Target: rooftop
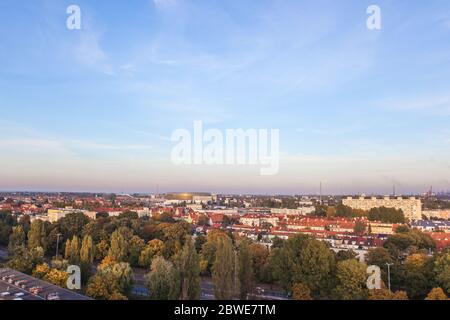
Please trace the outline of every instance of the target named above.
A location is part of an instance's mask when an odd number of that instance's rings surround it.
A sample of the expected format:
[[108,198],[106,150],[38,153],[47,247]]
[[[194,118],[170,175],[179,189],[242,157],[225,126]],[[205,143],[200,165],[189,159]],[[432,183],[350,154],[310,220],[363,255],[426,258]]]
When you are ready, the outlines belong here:
[[[9,268],[2,268],[0,271],[0,300],[92,300],[90,298],[69,290],[57,286]],[[34,293],[30,292],[33,287],[34,289]]]

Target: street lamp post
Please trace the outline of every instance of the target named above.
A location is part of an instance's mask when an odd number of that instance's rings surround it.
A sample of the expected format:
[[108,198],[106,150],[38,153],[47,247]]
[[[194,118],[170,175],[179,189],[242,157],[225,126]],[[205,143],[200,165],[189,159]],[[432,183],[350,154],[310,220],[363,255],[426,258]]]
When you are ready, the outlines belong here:
[[62,234],[60,233],[58,233],[57,236],[56,252],[56,259],[58,259],[59,243],[59,239]]
[[390,266],[394,265],[392,264],[394,263],[386,263],[388,270],[388,288],[390,292],[391,290],[391,281]]

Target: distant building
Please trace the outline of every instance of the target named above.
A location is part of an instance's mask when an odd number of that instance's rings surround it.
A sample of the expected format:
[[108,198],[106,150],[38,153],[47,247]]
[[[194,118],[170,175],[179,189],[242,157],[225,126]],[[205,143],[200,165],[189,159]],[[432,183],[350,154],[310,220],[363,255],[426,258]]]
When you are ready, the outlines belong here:
[[273,214],[277,214],[296,215],[308,215],[314,212],[315,211],[315,207],[313,206],[310,206],[306,207],[301,207],[296,209],[276,208],[271,208],[271,213]]
[[195,204],[188,204],[186,207],[195,211],[203,210],[201,209],[203,208],[201,204],[193,203]]
[[258,215],[246,214],[240,218],[240,223],[243,225],[255,227],[260,227],[264,225],[262,224],[270,224],[273,226],[277,226],[279,221],[279,217],[275,215]]
[[374,222],[370,222],[369,227],[370,225],[370,228],[371,234],[386,235],[391,235],[395,233],[395,226],[394,224],[386,223]]
[[66,208],[64,209],[49,209],[47,213],[48,219],[48,221],[52,223],[58,221],[63,218],[68,214],[73,213],[81,213],[85,214],[88,218],[95,219],[96,217],[96,212],[84,210]]
[[377,197],[363,197],[356,198],[348,197],[342,201],[343,205],[350,207],[354,209],[358,209],[368,211],[374,208],[384,207],[389,208],[401,209],[404,213],[405,217],[411,220],[420,220],[422,217],[422,204],[420,200],[414,197],[407,198],[399,197],[385,197],[381,198]]
[[164,195],[166,202],[174,204],[183,202],[200,204],[201,203],[216,202],[217,200],[217,196],[213,194],[209,193],[169,193]]
[[432,232],[439,231],[450,232],[450,221],[438,221],[422,220],[418,220],[411,223],[411,227],[426,232]]
[[425,210],[423,211],[423,215],[424,215],[429,219],[437,218],[438,219],[443,219],[447,220],[450,219],[450,209],[445,209],[447,210]]

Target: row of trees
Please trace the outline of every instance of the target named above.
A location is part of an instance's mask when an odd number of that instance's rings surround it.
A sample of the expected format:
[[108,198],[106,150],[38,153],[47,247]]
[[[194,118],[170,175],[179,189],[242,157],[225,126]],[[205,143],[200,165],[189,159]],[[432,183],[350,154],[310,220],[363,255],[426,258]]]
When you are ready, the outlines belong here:
[[333,218],[334,217],[352,218],[363,217],[367,217],[369,221],[377,221],[385,223],[406,223],[405,217],[402,210],[398,210],[393,208],[385,208],[387,207],[374,208],[368,211],[366,211],[349,207],[342,204],[335,206],[331,206],[317,205],[314,214],[316,216]]
[[[191,226],[184,222],[168,222],[168,216],[156,219],[140,218],[134,213],[127,213],[113,218],[99,216],[98,220],[90,220],[81,214],[70,214],[56,223],[51,224],[37,220],[30,224],[29,220],[11,221],[8,248],[11,257],[8,266],[62,286],[68,277],[65,271],[69,263],[81,266],[83,293],[98,299],[126,299],[130,296],[134,283],[133,267],[140,267],[149,270],[144,280],[152,299],[200,299],[200,276],[212,277],[216,299],[247,298],[257,283],[278,284],[297,299],[418,299],[443,297],[450,292],[450,252],[430,254],[435,250],[435,243],[428,235],[403,227],[387,239],[383,248],[371,249],[367,256],[367,264],[359,262],[352,251],[333,252],[327,244],[307,236],[296,236],[286,241],[276,238],[270,251],[264,246],[232,233],[220,230],[211,230],[206,237],[200,235],[193,240]],[[386,288],[387,276],[386,264],[391,265],[391,282],[392,292],[386,289],[371,291],[366,289],[367,265],[379,265],[382,270],[382,278]],[[57,238],[61,240],[58,246],[63,256],[56,255]]]
[[[434,247],[428,236],[416,231],[408,231],[391,236],[384,247],[370,250],[367,256],[367,264],[361,263],[353,257],[351,252],[344,252],[334,255],[325,244],[309,237],[299,236],[289,239],[281,248],[273,250],[271,259],[275,278],[281,283],[286,290],[293,293],[294,298],[301,299],[343,299],[347,300],[358,299],[387,300],[408,299],[442,299],[446,298],[445,292],[450,294],[450,252],[439,253],[434,255],[429,255],[427,251]],[[383,290],[368,290],[366,285],[367,275],[367,265],[378,265],[382,270]],[[386,289],[388,279],[386,264],[390,264],[392,292]],[[410,239],[408,247],[401,239],[406,238]]]

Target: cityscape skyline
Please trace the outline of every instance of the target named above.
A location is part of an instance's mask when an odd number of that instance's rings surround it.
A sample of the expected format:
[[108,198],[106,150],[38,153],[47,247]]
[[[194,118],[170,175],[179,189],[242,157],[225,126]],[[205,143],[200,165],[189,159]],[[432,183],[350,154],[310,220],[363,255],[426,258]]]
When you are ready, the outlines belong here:
[[24,193],[49,194],[108,194],[129,195],[133,195],[137,194],[142,195],[154,195],[177,194],[182,194],[201,193],[221,195],[258,196],[314,196],[318,197],[335,196],[363,196],[367,197],[374,196],[405,197],[410,196],[437,195],[441,195],[450,194],[450,190],[434,190],[432,186],[428,189],[425,189],[420,192],[411,192],[399,193],[395,188],[391,186],[391,192],[354,192],[340,193],[324,192],[322,184],[316,191],[310,192],[290,193],[268,192],[264,193],[250,192],[228,192],[219,190],[215,191],[200,189],[195,190],[185,189],[174,189],[160,190],[158,185],[152,192],[149,187],[148,190],[141,190],[128,192],[124,190],[70,190],[64,190],[26,189],[20,190],[4,189],[0,189],[0,194]]
[[[0,29],[0,146],[0,190],[107,192],[154,192],[158,183],[161,191],[185,190],[221,193],[274,194],[318,194],[320,181],[324,182],[324,194],[391,194],[393,184],[399,194],[422,194],[432,185],[436,191],[450,191],[450,132],[448,128],[450,101],[448,82],[450,41],[450,3],[438,0],[422,3],[377,1],[382,17],[382,30],[369,30],[366,25],[368,1],[337,3],[333,1],[240,1],[238,6],[235,1],[145,0],[126,3],[81,0],[74,3],[81,8],[81,30],[67,30],[67,8],[73,2],[40,0],[32,2],[3,1],[0,5],[0,21],[9,28]],[[181,128],[192,130],[194,121],[202,121],[206,129],[280,129],[279,174],[261,177],[258,166],[185,165],[177,166],[171,163],[172,133]]]

